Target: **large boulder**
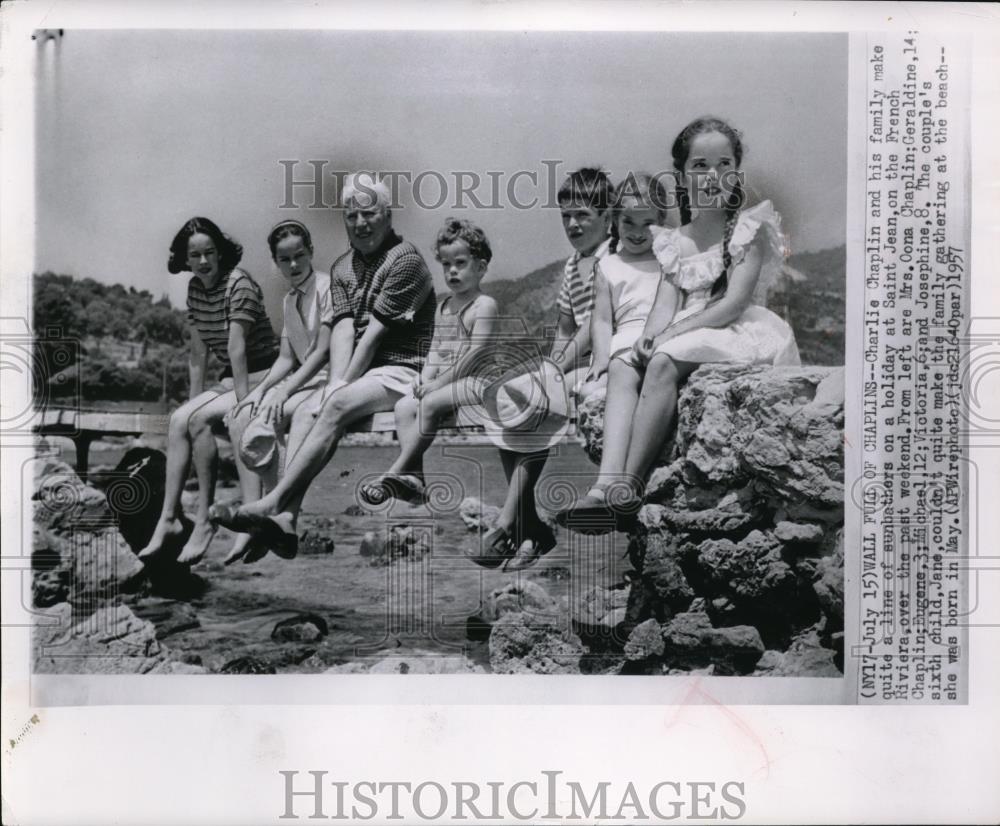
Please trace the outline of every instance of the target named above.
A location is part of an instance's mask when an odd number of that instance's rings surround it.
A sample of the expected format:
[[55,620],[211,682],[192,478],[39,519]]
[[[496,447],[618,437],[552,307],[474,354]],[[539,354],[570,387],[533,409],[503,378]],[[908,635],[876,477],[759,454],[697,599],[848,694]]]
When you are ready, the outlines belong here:
[[139,588],[145,577],[144,567],[114,527],[97,530],[81,529],[69,532],[60,532],[37,525],[33,529],[33,552],[32,557],[33,579],[32,587],[34,604],[39,608],[65,601],[71,602],[79,608],[96,606]]
[[[635,570],[627,584],[628,609],[623,628],[635,636],[627,643],[628,661],[656,673],[711,669],[711,673],[826,673],[839,667],[843,625],[843,550],[841,533],[844,509],[843,368],[706,365],[694,371],[680,391],[676,429],[648,477],[645,501],[630,539],[629,558]],[[586,450],[594,461],[600,460],[605,398],[597,395],[580,404],[578,422]],[[663,652],[651,636],[652,621],[663,628]],[[590,647],[586,626],[580,625],[582,639]]]
[[68,464],[53,455],[41,455],[33,461],[34,489],[32,497],[34,504],[33,520],[35,525],[52,531],[68,533],[79,531],[106,529],[115,525],[115,518],[103,492],[84,482]]

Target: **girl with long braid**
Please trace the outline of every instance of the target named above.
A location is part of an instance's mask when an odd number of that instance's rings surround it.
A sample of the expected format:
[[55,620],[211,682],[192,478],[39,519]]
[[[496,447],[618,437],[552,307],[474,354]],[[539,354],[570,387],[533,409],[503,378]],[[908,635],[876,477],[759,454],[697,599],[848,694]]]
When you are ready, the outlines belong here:
[[[723,120],[706,116],[690,123],[675,139],[672,150],[682,226],[660,231],[652,245],[662,278],[642,333],[629,355],[645,372],[629,430],[624,472],[618,479],[603,479],[582,499],[558,515],[561,523],[580,532],[601,533],[630,525],[642,501],[645,478],[674,424],[680,383],[702,363],[794,365],[800,363],[795,337],[787,322],[763,306],[771,283],[781,270],[787,247],[780,229],[780,218],[768,200],[744,210],[744,194],[739,172],[744,150],[739,132]],[[613,404],[609,387],[608,408]]]

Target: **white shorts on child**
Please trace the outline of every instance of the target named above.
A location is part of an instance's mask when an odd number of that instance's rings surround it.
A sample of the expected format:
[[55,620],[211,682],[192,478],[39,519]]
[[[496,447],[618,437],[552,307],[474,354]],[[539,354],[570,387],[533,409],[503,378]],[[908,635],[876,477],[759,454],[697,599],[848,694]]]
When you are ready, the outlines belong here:
[[635,358],[633,347],[642,335],[645,325],[644,320],[635,320],[635,321],[621,325],[612,337],[610,348],[611,357],[620,359],[638,370],[641,366]]

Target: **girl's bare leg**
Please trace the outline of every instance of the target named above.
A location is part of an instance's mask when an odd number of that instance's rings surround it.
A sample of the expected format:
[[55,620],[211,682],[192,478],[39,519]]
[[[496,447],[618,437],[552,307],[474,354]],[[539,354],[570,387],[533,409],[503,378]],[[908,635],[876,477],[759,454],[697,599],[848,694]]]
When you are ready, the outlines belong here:
[[[199,484],[197,509],[194,530],[177,560],[193,564],[205,554],[217,528],[209,521],[208,514],[214,499],[218,461],[218,452],[213,427],[221,423],[225,415],[236,403],[235,393],[230,392],[219,395],[197,409],[189,418],[189,431],[192,447],[192,459]],[[240,472],[241,464],[238,458],[237,442],[234,446],[234,456],[237,469],[240,474],[248,472],[245,467]]]
[[215,392],[207,391],[177,408],[170,417],[168,431],[166,475],[163,507],[152,537],[145,547],[139,553],[140,558],[146,559],[157,555],[163,550],[165,543],[173,541],[184,533],[180,503],[181,495],[189,472],[192,448],[189,431],[189,420],[194,412],[217,396]]
[[607,397],[605,410],[602,458],[595,487],[602,489],[619,480],[625,471],[630,442],[633,431],[633,418],[639,398],[639,391],[643,384],[643,372],[620,358],[613,358],[609,367]]
[[645,379],[632,422],[631,442],[625,467],[626,477],[632,481],[638,491],[652,464],[660,454],[675,420],[679,385],[698,365],[685,362],[676,362],[666,354],[655,354],[647,367]]

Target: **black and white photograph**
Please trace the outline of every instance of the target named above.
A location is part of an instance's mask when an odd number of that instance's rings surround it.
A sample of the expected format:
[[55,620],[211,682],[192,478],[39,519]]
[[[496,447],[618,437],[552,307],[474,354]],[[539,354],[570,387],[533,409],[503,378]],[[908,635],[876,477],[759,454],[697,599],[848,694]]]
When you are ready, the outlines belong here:
[[843,671],[843,448],[847,35],[438,32],[167,32],[62,30],[39,39],[37,245],[31,309],[47,380],[34,388],[42,417],[36,470],[34,607],[60,621],[36,632],[36,671],[43,673],[393,673],[703,675],[840,678]]
[[988,3],[522,2],[149,4],[20,0],[0,9],[0,258],[4,306],[0,322],[3,577],[4,823],[273,822],[302,819],[385,822],[994,822],[998,667],[991,656],[1000,619],[995,559],[1000,298],[986,271],[1000,251],[995,195],[1000,158],[1000,27]]

